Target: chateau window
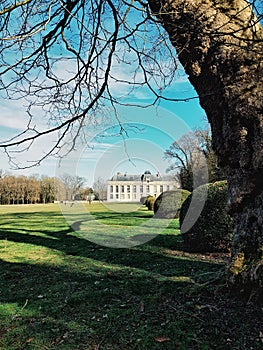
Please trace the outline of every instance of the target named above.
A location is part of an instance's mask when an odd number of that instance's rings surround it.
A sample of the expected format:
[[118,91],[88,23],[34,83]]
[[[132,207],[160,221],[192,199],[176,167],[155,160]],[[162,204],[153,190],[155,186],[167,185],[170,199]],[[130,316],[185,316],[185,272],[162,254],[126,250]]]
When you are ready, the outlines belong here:
[[[119,187],[120,186],[116,185],[116,193],[120,192],[119,191]],[[117,197],[116,196],[116,198],[117,198]]]
[[122,185],[121,188],[121,192],[124,193],[124,185]]
[[140,185],[140,193],[143,193],[143,185]]
[[127,193],[130,193],[130,185],[127,185]]
[[134,185],[133,188],[133,192],[136,192],[136,185]]
[[110,188],[110,192],[113,192],[113,186],[111,184]]
[[160,192],[163,192],[163,185],[160,185]]

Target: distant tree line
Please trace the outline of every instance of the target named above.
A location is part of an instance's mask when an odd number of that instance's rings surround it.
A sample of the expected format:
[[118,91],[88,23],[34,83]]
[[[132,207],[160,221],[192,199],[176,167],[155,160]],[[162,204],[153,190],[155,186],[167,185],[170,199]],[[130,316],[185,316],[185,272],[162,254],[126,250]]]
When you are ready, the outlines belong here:
[[53,178],[46,177],[39,179],[33,176],[28,177],[26,176],[1,175],[0,180],[0,204],[23,204],[44,203],[48,203],[52,202],[56,200],[56,192],[55,179]]
[[27,176],[21,175],[17,176],[6,174],[2,171],[0,171],[0,204],[24,204],[47,203],[51,203],[55,201],[87,200],[89,195],[94,193],[90,187],[84,187],[85,179],[81,177],[64,174],[59,178],[55,177],[41,176]]

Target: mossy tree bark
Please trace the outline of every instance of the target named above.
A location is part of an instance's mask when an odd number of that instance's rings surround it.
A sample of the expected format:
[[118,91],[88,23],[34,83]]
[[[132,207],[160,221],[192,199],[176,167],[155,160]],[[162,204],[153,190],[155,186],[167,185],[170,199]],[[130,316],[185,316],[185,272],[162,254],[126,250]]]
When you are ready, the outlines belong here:
[[231,276],[230,281],[240,290],[244,290],[248,295],[254,287],[259,292],[263,282],[262,250],[263,240],[263,123],[262,109],[263,105],[262,58],[263,47],[262,43],[263,31],[252,11],[251,7],[246,0],[149,0],[151,10],[160,20],[163,26],[169,34],[171,42],[176,48],[179,59],[188,75],[200,98],[200,104],[205,110],[212,128],[213,146],[219,159],[220,165],[224,167],[227,173],[229,185],[229,209],[234,221],[234,236],[232,248],[232,263],[230,269]]

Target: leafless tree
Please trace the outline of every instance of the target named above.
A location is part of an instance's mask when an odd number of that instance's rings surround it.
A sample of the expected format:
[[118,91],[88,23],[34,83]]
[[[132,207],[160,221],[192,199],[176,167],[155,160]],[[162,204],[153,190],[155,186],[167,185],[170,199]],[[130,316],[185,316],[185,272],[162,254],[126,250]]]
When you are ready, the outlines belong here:
[[97,178],[93,185],[93,189],[95,193],[95,194],[99,200],[100,201],[106,200],[107,198],[107,184],[106,180],[100,177],[98,178]]
[[63,185],[60,189],[60,194],[59,192],[58,197],[61,198],[61,197],[66,200],[75,200],[77,194],[79,194],[80,189],[82,189],[85,182],[85,178],[76,175],[74,176],[70,174],[65,173],[60,176],[60,179]]
[[[116,105],[128,103],[126,97],[142,86],[147,86],[156,103],[163,91],[172,81],[177,63],[175,52],[171,45],[166,45],[168,37],[164,31],[150,15],[149,9],[138,2],[113,1],[109,0],[89,1],[78,0],[62,1],[31,0],[18,2],[10,7],[8,0],[0,4],[0,21],[1,37],[0,58],[1,62],[0,73],[0,87],[3,97],[23,101],[27,107],[29,121],[24,131],[13,138],[2,143],[1,147],[5,149],[13,166],[17,165],[14,155],[32,146],[39,138],[49,134],[55,134],[56,141],[45,154],[34,162],[21,166],[26,167],[38,164],[49,155],[59,154],[63,155],[74,148],[77,137],[84,136],[83,129],[103,122],[108,116],[110,106],[116,113]],[[47,123],[45,127],[37,125],[39,117]],[[71,142],[65,142],[67,135]],[[124,131],[120,122],[120,132]]]
[[208,127],[204,129],[197,129],[193,132],[190,132],[184,135],[178,140],[174,141],[165,152],[165,156],[171,163],[167,171],[175,173],[175,175],[178,179],[182,188],[191,191],[198,186],[208,182],[213,182],[227,178],[223,171],[219,168],[217,158],[212,148],[212,141],[210,128]]

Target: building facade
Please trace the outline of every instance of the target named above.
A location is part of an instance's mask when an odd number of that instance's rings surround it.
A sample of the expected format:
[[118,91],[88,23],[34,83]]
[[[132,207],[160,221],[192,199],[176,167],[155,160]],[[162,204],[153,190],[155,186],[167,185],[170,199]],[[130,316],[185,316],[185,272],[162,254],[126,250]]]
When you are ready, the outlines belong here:
[[149,172],[151,171],[146,171],[141,175],[131,175],[118,173],[112,177],[112,179],[108,181],[107,186],[107,201],[116,202],[122,201],[123,202],[139,202],[141,198],[150,195],[157,197],[164,191],[173,190],[179,188],[179,184],[172,176],[166,175],[163,176],[158,173],[154,175]]

